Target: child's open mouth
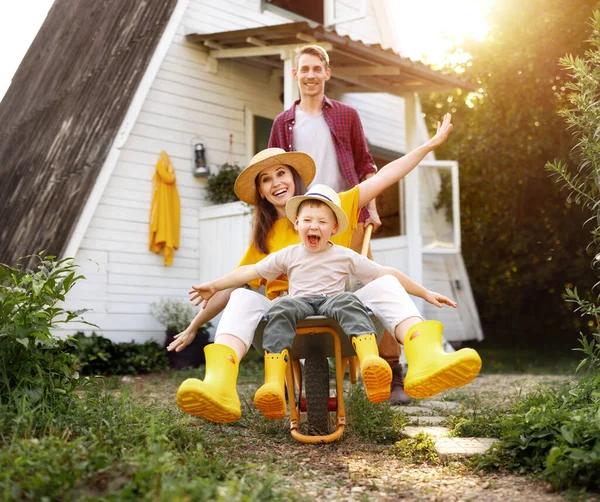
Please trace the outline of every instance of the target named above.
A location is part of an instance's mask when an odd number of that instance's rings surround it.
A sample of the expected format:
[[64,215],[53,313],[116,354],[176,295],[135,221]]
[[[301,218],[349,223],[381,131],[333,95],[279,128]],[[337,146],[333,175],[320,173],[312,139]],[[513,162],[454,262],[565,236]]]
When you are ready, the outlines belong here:
[[309,244],[311,247],[315,247],[318,246],[320,240],[320,236],[314,235],[308,235],[308,240]]

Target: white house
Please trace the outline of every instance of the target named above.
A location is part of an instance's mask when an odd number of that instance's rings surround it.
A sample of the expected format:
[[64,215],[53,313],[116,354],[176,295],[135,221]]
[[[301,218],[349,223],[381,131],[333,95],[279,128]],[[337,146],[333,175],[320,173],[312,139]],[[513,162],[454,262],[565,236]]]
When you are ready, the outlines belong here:
[[[243,165],[266,144],[271,121],[298,96],[291,74],[295,47],[307,43],[319,43],[330,53],[333,76],[326,89],[328,96],[351,104],[359,111],[373,156],[380,167],[424,141],[426,134],[416,93],[465,86],[464,82],[400,56],[386,0],[221,0],[154,0],[120,3],[115,0],[82,1],[75,12],[67,0],[57,0],[0,107],[1,126],[0,135],[18,145],[23,158],[29,155],[24,133],[33,134],[32,117],[47,117],[50,126],[40,132],[36,153],[42,156],[37,192],[28,195],[25,177],[35,159],[12,173],[13,200],[41,200],[36,210],[4,212],[7,224],[4,235],[10,259],[37,251],[44,245],[64,256],[74,256],[87,280],[78,284],[66,299],[67,308],[91,308],[84,318],[98,325],[103,335],[117,341],[164,339],[164,328],[150,314],[149,305],[161,297],[186,297],[190,284],[210,279],[235,267],[248,243],[250,214],[240,202],[211,207],[205,200],[205,180],[193,177],[193,145],[203,143],[211,172],[229,160]],[[457,163],[429,158],[397,186],[389,189],[377,202],[385,224],[371,242],[376,261],[398,267],[428,287],[458,299],[459,310],[439,309],[420,304],[426,316],[444,322],[446,339],[456,343],[484,338],[461,253]],[[181,203],[181,242],[172,266],[165,268],[162,257],[148,252],[148,228],[152,177],[159,152],[164,149],[173,161]],[[78,44],[90,44],[85,62],[80,61],[80,52],[64,47],[66,33],[80,30]],[[62,181],[68,187],[71,178],[77,188],[67,190],[62,206],[56,192]],[[32,99],[29,108],[12,103],[17,99]],[[88,104],[95,101],[87,113],[73,111]],[[50,214],[60,214],[47,232]],[[0,161],[11,153],[0,145]],[[33,75],[45,72],[30,90]],[[48,183],[53,180],[60,182],[50,190]],[[60,25],[63,39],[54,33]],[[68,68],[78,77],[69,79]],[[73,210],[63,209],[68,200]],[[72,328],[90,331],[85,325]]]

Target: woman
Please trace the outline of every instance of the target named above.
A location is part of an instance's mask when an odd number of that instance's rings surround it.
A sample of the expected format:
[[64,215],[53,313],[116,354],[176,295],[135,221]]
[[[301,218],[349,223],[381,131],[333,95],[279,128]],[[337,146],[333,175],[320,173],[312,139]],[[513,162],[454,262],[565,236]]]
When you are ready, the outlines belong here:
[[[191,342],[198,328],[225,308],[215,336],[215,343],[206,347],[206,375],[204,380],[190,379],[183,382],[178,391],[178,404],[183,411],[216,422],[229,422],[237,420],[241,415],[240,403],[236,390],[236,384],[239,362],[245,355],[252,341],[255,329],[275,298],[287,289],[287,279],[280,278],[265,285],[266,297],[246,289],[227,290],[215,294],[200,312],[185,331],[178,335],[168,350],[181,350]],[[441,344],[441,324],[432,321],[424,322],[418,310],[408,295],[412,290],[406,291],[393,276],[383,276],[355,292],[361,302],[375,314],[385,327],[400,343],[404,343],[409,369],[405,382],[405,391],[414,397],[426,397],[451,387],[461,386],[471,381],[479,372],[481,361],[475,350],[466,349],[450,354],[444,353]],[[292,196],[303,194],[314,177],[315,167],[311,157],[300,152],[286,152],[280,149],[267,149],[257,154],[236,180],[235,191],[240,200],[256,206],[252,242],[240,264],[245,265],[256,263],[270,253],[301,241],[285,214],[286,203]],[[446,140],[452,128],[450,115],[446,115],[435,136],[423,145],[385,166],[375,175],[346,192],[340,193],[341,204],[350,222],[348,230],[331,238],[337,244],[349,247],[353,231],[356,227],[360,209],[387,188],[397,182],[415,168],[423,158]],[[198,299],[198,293],[191,289],[192,300]]]

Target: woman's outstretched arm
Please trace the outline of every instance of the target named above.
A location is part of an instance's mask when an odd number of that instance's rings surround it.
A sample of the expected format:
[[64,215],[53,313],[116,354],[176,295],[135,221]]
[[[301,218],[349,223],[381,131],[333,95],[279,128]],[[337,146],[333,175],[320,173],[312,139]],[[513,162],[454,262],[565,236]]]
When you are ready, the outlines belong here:
[[409,173],[424,159],[426,155],[445,142],[453,127],[450,114],[445,114],[442,124],[438,124],[437,132],[432,138],[422,145],[413,150],[402,157],[391,162],[382,168],[373,176],[360,183],[359,207],[362,207],[375,198],[387,188],[397,182]]

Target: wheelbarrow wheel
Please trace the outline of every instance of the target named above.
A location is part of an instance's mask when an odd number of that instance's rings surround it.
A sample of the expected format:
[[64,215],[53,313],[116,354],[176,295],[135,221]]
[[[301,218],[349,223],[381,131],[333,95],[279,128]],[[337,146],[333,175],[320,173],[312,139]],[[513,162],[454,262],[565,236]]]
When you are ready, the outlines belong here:
[[308,429],[310,435],[325,435],[329,433],[329,414],[328,410],[329,388],[329,367],[327,358],[319,354],[313,354],[306,358],[305,363],[305,387]]

